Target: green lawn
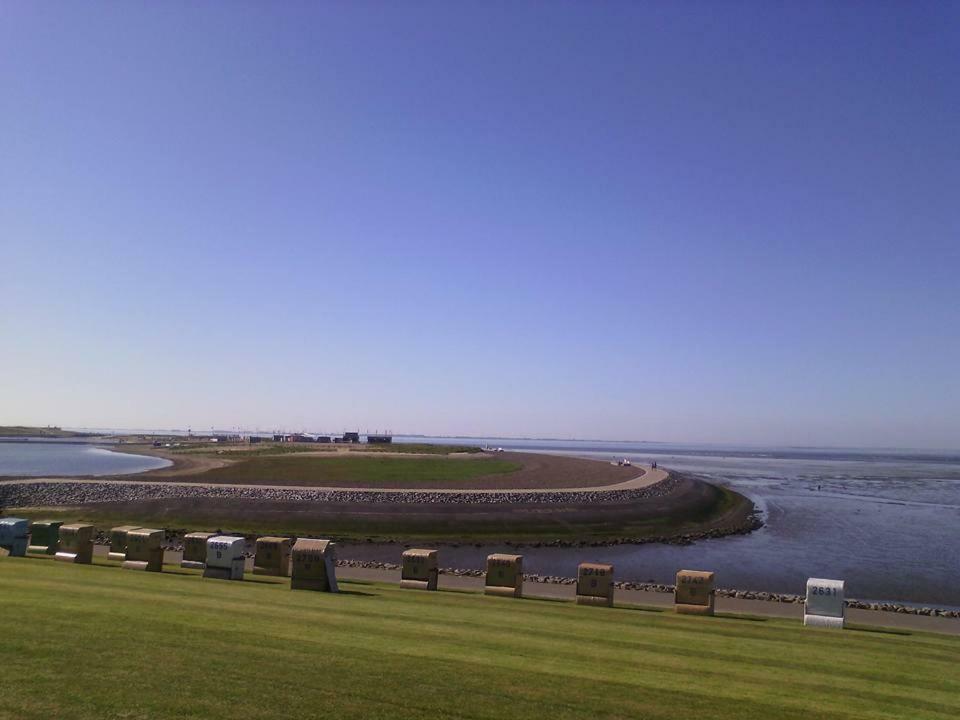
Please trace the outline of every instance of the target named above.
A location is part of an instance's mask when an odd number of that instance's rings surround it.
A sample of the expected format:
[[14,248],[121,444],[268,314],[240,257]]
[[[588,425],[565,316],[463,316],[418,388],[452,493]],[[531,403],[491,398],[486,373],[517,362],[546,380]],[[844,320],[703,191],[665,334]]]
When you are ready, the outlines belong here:
[[463,592],[424,593],[381,584],[343,582],[341,595],[289,590],[287,581],[257,577],[240,583],[202,579],[196,572],[139,573],[105,565],[71,566],[44,559],[0,558],[0,718],[48,719],[269,718],[574,718],[753,719],[954,718],[960,716],[960,638],[862,630],[833,631],[804,629],[797,622],[730,617],[701,618],[645,609],[580,607],[564,602],[494,598]]
[[487,458],[472,459],[435,457],[388,457],[366,456],[332,457],[294,455],[281,457],[254,457],[232,465],[183,478],[200,482],[267,484],[275,483],[305,485],[426,488],[441,482],[465,482],[480,476],[513,472],[521,468],[520,464],[503,460]]

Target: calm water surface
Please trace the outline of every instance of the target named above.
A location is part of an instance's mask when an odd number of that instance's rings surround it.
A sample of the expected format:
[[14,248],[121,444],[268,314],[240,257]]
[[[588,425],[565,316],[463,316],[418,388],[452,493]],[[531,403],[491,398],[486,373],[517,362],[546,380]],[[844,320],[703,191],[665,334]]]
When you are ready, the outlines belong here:
[[43,440],[17,441],[0,440],[0,476],[16,476],[29,477],[131,474],[170,466],[170,461],[158,458],[120,453],[86,443]]
[[[960,607],[960,453],[890,450],[722,447],[636,443],[409,437],[398,441],[485,444],[511,449],[606,459],[625,457],[642,464],[650,462],[733,488],[751,498],[763,512],[767,527],[750,535],[699,542],[690,546],[649,545],[600,548],[523,548],[526,570],[536,573],[573,576],[578,561],[588,560],[613,562],[620,580],[670,582],[679,568],[715,570],[721,586],[802,594],[806,578],[816,576],[846,579],[849,596],[872,600],[892,600]],[[0,475],[95,475],[133,473],[165,466],[167,460],[115,453],[85,444],[0,442]],[[442,565],[481,568],[489,552],[510,550],[499,546],[442,547]],[[342,545],[340,557],[396,561],[402,548],[391,546]]]
[[[801,594],[808,576],[846,579],[849,597],[960,606],[960,453],[842,449],[742,448],[635,443],[434,439],[438,442],[459,442],[600,458],[628,457],[635,462],[657,461],[659,465],[730,487],[750,497],[762,509],[767,526],[751,535],[703,541],[687,546],[650,545],[601,548],[522,548],[527,572],[571,576],[580,560],[614,562],[616,574],[622,580],[671,582],[678,568],[716,570],[720,586]],[[486,554],[508,547],[443,547],[443,566],[482,567]],[[399,547],[342,546],[342,557],[397,561]]]

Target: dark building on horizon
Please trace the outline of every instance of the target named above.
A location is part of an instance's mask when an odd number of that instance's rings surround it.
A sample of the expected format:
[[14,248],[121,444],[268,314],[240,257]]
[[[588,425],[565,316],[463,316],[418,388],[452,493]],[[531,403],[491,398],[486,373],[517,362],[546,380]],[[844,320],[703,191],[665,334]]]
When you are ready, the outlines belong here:
[[377,435],[368,435],[367,440],[368,444],[392,444],[392,435],[383,435],[379,434]]
[[360,436],[359,432],[344,432],[342,440],[345,443],[360,443]]

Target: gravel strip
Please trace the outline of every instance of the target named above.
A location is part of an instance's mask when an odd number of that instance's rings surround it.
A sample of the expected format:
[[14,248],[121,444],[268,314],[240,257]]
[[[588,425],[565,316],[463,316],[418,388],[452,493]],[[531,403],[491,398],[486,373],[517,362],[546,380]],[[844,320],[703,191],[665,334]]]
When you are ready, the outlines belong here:
[[573,504],[629,502],[647,498],[666,496],[674,490],[678,481],[671,476],[652,486],[628,490],[515,492],[460,493],[456,492],[405,491],[295,490],[290,489],[231,486],[193,486],[168,484],[72,482],[42,483],[5,483],[0,486],[0,507],[55,506],[69,506],[93,503],[120,502],[173,498],[189,498],[204,497],[282,501],[309,501],[321,503],[458,504],[548,504],[569,503]]

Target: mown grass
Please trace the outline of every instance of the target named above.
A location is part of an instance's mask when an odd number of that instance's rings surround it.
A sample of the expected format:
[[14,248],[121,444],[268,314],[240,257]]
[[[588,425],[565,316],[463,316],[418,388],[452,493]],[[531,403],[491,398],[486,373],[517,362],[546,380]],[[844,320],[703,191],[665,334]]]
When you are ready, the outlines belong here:
[[490,458],[474,459],[454,459],[438,457],[411,458],[366,456],[332,457],[312,456],[274,457],[264,456],[247,459],[242,462],[190,476],[191,480],[202,482],[258,484],[272,484],[276,483],[297,485],[429,488],[439,482],[450,483],[464,482],[482,476],[513,472],[522,468],[519,463]]
[[580,607],[566,602],[494,598],[463,592],[424,593],[382,584],[344,582],[339,595],[290,590],[287,581],[255,576],[240,583],[202,579],[196,572],[169,568],[162,574],[127,571],[105,565],[71,566],[44,559],[2,558],[0,564],[3,610],[0,616],[0,717],[27,720],[56,718],[137,719],[400,718],[630,718],[805,719],[955,718],[960,716],[960,639],[946,635],[803,629],[796,621],[729,617],[699,618],[648,609]]

